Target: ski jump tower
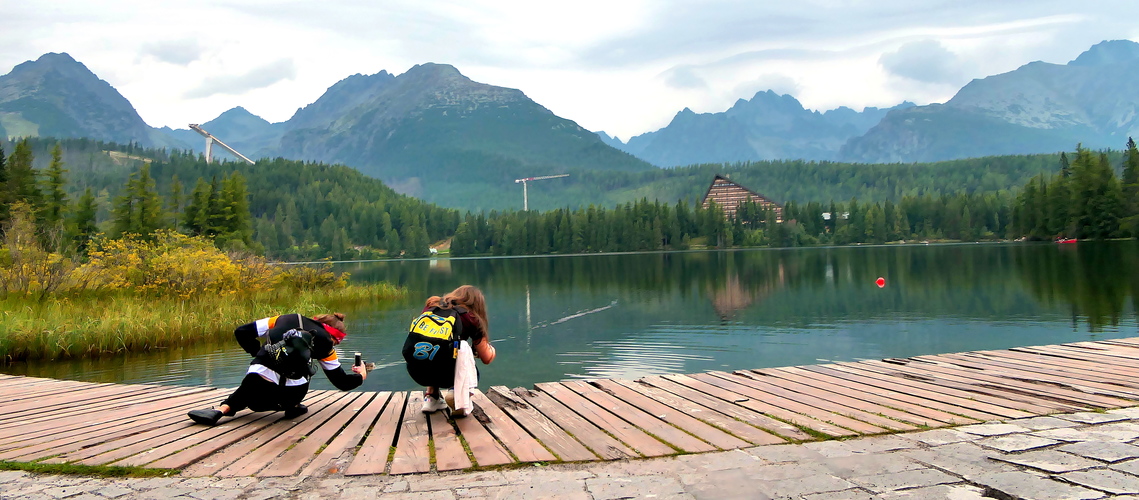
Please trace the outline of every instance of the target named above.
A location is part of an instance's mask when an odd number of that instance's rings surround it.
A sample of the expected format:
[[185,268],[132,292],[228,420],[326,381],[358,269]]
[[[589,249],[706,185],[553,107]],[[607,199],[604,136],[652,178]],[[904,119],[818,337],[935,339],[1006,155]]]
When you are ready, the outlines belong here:
[[255,162],[251,160],[223,142],[205,130],[201,128],[199,124],[189,124],[190,128],[206,138],[205,154],[206,162],[209,163],[212,161],[211,155],[212,151],[212,146],[215,142],[224,149],[236,157],[253,165]]

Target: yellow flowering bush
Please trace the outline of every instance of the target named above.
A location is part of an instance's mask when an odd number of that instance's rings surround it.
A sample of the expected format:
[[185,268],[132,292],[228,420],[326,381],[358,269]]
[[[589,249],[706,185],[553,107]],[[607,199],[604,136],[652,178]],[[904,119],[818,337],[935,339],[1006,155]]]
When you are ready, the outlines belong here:
[[89,287],[96,290],[121,290],[147,295],[163,295],[190,298],[203,294],[236,294],[242,292],[258,292],[275,288],[280,282],[279,269],[256,257],[234,258],[222,252],[205,238],[189,236],[172,231],[158,231],[148,241],[132,234],[119,239],[96,242],[89,254],[90,261],[78,271],[85,277]]

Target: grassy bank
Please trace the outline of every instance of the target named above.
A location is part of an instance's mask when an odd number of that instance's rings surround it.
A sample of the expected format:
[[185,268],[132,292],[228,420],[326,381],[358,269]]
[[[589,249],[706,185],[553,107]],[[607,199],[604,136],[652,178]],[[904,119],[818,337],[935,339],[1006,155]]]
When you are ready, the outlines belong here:
[[0,239],[0,363],[37,359],[49,360],[166,348],[230,337],[235,326],[267,316],[296,312],[310,316],[337,311],[349,313],[358,307],[398,297],[404,292],[390,284],[349,284],[347,273],[334,273],[329,265],[303,266],[280,266],[254,255],[226,253],[216,248],[210,240],[163,230],[144,237],[136,235],[94,241],[87,254],[79,257],[51,251],[28,218],[17,215]]
[[60,359],[124,352],[140,352],[152,349],[181,346],[204,341],[231,338],[234,326],[263,317],[299,311],[309,316],[325,312],[350,311],[363,305],[397,297],[403,292],[388,283],[367,285],[347,285],[338,289],[278,291],[250,294],[210,295],[191,299],[157,296],[148,297],[125,294],[96,298],[50,298],[41,302],[12,296],[0,301],[0,359],[7,362],[34,359]]

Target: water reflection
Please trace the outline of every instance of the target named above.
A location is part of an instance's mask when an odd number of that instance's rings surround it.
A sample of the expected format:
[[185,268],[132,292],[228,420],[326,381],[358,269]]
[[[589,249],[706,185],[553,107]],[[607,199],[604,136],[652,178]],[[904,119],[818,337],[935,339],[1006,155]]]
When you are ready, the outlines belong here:
[[[408,324],[429,294],[442,294],[465,282],[480,286],[487,295],[491,330],[500,360],[482,369],[483,385],[529,386],[536,382],[572,378],[622,377],[871,359],[1135,336],[1136,242],[1073,245],[970,245],[832,248],[618,255],[364,263],[343,266],[357,281],[386,280],[408,288],[407,298],[351,313],[343,352],[359,351],[378,365],[364,386],[371,390],[411,388],[399,352]],[[249,359],[234,343],[93,360],[13,365],[8,372],[88,380],[236,386]],[[313,387],[331,388],[319,375]],[[884,289],[874,285],[879,275],[887,280]]]

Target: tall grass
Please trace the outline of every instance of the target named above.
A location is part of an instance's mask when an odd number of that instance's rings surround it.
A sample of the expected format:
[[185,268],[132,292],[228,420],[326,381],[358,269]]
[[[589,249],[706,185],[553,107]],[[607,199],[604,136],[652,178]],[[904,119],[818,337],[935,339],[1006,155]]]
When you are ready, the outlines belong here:
[[326,290],[295,290],[264,292],[251,295],[233,294],[213,294],[187,299],[160,296],[152,297],[125,294],[97,297],[61,297],[40,301],[11,296],[0,300],[0,362],[70,358],[125,352],[137,352],[230,338],[235,326],[264,317],[295,312],[311,316],[323,312],[350,311],[364,305],[401,296],[403,291],[391,285],[382,283],[366,285],[348,285],[342,288]]
[[327,266],[279,266],[255,256],[227,254],[217,249],[210,240],[163,230],[145,237],[137,235],[96,241],[82,260],[52,250],[51,239],[36,231],[30,209],[16,205],[0,242],[0,363],[33,359],[58,359],[181,346],[228,337],[236,325],[273,315],[296,312],[311,316],[321,312],[348,311],[363,304],[395,298],[404,292],[389,284],[349,285],[347,273],[336,274]]

